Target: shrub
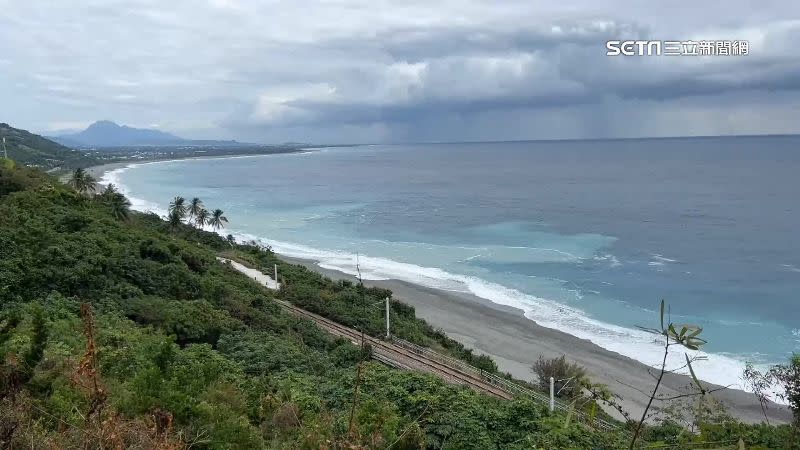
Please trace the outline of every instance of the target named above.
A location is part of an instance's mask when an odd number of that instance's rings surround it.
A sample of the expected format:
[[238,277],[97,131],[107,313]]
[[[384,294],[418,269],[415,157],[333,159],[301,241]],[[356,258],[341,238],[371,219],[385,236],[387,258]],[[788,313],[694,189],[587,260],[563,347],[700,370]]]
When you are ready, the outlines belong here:
[[174,260],[174,259],[170,251],[164,246],[159,244],[152,239],[149,239],[140,243],[139,250],[140,256],[145,259],[149,259],[155,261],[163,263],[168,263]]
[[586,373],[584,368],[577,364],[573,363],[567,361],[564,355],[556,358],[547,358],[541,357],[533,364],[532,369],[537,376],[539,386],[544,390],[549,390],[550,377],[555,378],[555,391],[557,396],[570,398],[580,396],[582,387],[586,380]]
[[240,329],[242,325],[239,321],[231,317],[227,312],[216,309],[209,303],[205,301],[169,301],[158,298],[140,298],[128,302],[126,316],[140,324],[150,324],[156,326],[165,332],[176,336],[177,343],[183,346],[192,343],[205,343],[216,345],[217,341],[221,335]]

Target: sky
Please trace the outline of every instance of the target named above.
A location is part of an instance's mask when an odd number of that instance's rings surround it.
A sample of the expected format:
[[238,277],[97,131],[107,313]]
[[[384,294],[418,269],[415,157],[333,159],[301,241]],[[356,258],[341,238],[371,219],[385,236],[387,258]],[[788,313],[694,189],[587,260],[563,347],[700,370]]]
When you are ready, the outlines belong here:
[[[70,1],[0,0],[0,121],[46,135],[84,128],[95,120],[108,119],[128,126],[155,128],[196,139],[235,139],[252,142],[370,143],[542,139],[564,139],[800,133],[800,2],[795,0],[688,2],[649,0],[474,1],[470,0],[326,0],[322,1],[218,0],[74,0]],[[748,56],[606,56],[607,39],[706,40],[749,40]]]

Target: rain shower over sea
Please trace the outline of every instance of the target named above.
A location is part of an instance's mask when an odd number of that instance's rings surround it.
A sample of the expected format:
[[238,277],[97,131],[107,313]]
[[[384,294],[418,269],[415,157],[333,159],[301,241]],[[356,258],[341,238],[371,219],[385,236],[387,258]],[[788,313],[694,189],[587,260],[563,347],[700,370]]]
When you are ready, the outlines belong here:
[[740,137],[361,146],[315,149],[300,153],[136,164],[106,173],[104,179],[121,187],[137,209],[163,213],[173,196],[199,197],[210,207],[223,209],[230,220],[229,233],[266,242],[281,254],[318,261],[322,267],[354,274],[357,253],[365,279],[398,279],[432,288],[471,293],[490,302],[516,307],[532,321],[591,341],[607,349],[652,365],[659,355],[653,337],[635,327],[657,325],[659,299],[666,299],[674,322],[702,325],[708,359],[699,364],[701,379],[720,384],[738,384],[745,360],[761,364],[781,363],[800,348],[800,251],[798,194],[800,189],[800,138],[792,136]]

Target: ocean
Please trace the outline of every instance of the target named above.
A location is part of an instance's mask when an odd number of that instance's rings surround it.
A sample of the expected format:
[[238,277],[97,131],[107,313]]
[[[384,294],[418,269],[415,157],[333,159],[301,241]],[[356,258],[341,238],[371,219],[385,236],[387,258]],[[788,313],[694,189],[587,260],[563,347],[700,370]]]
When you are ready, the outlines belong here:
[[[800,348],[800,251],[798,194],[800,190],[800,136],[769,136],[579,141],[382,145],[313,149],[302,153],[134,164],[105,174],[105,179],[121,187],[137,209],[164,213],[173,196],[200,197],[209,208],[222,208],[231,222],[226,231],[244,239],[258,239],[285,255],[316,260],[323,267],[355,274],[358,260],[365,279],[398,279],[434,288],[471,293],[491,302],[517,307],[532,321],[590,340],[602,347],[655,366],[661,359],[653,337],[636,326],[657,327],[659,300],[666,299],[672,322],[699,324],[708,342],[696,367],[700,379],[738,387],[745,360],[761,365],[783,362]],[[672,364],[681,365],[682,351],[670,355]]]

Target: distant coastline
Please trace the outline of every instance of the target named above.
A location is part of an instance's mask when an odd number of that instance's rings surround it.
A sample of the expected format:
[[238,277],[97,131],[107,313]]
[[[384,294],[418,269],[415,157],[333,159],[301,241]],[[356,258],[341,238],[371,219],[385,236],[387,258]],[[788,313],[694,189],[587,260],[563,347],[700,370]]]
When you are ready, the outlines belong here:
[[[143,159],[136,159],[130,160],[109,162],[87,167],[85,169],[89,174],[97,180],[96,186],[98,190],[104,188],[106,184],[101,180],[105,174],[110,171],[136,165],[155,163],[166,163],[174,161],[214,159],[225,159],[255,157],[283,154],[304,153],[312,151],[320,147],[304,147],[278,152],[254,153],[228,154],[212,155],[197,155],[175,156],[161,158]],[[68,172],[60,178],[63,180],[69,177]]]

